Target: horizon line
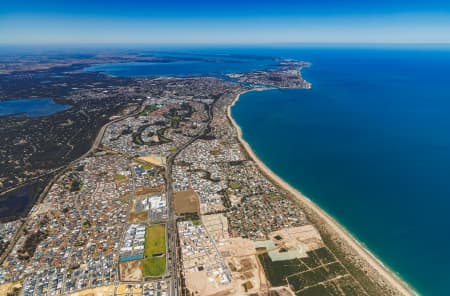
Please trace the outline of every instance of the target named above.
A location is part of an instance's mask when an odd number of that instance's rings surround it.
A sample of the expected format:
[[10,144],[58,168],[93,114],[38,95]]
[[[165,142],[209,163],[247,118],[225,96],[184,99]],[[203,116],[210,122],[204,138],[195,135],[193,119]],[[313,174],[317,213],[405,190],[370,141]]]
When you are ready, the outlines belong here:
[[0,47],[19,46],[71,46],[75,45],[86,46],[160,46],[241,46],[264,45],[369,45],[373,46],[396,45],[408,45],[431,46],[449,46],[450,42],[352,42],[348,41],[338,42],[329,42],[325,41],[317,42],[292,42],[288,41],[286,42],[209,42],[101,42],[97,43],[93,42],[41,42],[37,43],[15,42],[0,43]]

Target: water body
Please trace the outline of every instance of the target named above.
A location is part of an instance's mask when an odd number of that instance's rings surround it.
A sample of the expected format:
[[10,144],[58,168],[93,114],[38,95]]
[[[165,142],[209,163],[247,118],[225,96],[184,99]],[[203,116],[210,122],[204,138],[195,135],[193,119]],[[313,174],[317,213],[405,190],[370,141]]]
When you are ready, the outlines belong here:
[[389,266],[423,295],[450,295],[450,175],[450,54],[450,50],[434,49],[357,49],[345,48],[331,49],[292,48],[276,50],[280,55],[311,61],[313,66],[303,71],[304,77],[313,84],[311,90],[276,90],[246,93],[232,109],[233,116],[242,128],[244,137],[263,161],[276,173],[317,203],[334,217]]
[[93,65],[84,69],[84,71],[91,72],[99,72],[114,76],[129,77],[164,76],[184,77],[189,76],[200,76],[205,75],[222,77],[224,74],[246,72],[257,70],[273,68],[278,64],[272,58],[244,58],[225,56],[184,55],[180,54],[174,58],[182,59],[187,57],[191,59],[194,58],[198,60],[183,60],[172,62],[137,62],[115,63],[109,63]]
[[18,99],[6,101],[0,101],[0,116],[13,115],[24,117],[37,117],[50,115],[57,112],[65,110],[71,107],[68,105],[64,105],[55,103],[52,99],[44,98],[39,98],[37,99]]
[[450,210],[450,64],[450,48],[388,48],[340,47],[320,48],[295,46],[271,48],[206,48],[186,57],[198,57],[203,51],[203,57],[215,60],[219,54],[225,54],[221,62],[201,61],[182,61],[170,63],[126,63],[96,65],[85,70],[98,71],[117,76],[178,76],[207,75],[222,76],[227,73],[251,71],[273,67],[273,58],[250,59],[244,55],[272,56],[302,60],[312,62],[312,67],[303,70],[304,77],[313,84],[311,90],[274,90],[244,94],[233,109],[233,115],[242,128],[244,136],[259,156],[272,170],[312,199],[333,216],[393,270],[424,295],[450,295],[450,251],[450,219],[446,218]]
[[30,207],[35,201],[48,180],[38,180],[12,191],[7,193],[0,196],[0,221],[4,222],[8,221],[12,221],[22,216],[26,215]]

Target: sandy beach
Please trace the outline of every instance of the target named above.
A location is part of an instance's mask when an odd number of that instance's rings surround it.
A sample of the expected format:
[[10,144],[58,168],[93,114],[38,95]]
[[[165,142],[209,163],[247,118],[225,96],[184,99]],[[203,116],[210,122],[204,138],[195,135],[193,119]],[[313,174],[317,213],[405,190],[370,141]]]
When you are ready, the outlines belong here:
[[364,271],[368,271],[372,278],[374,274],[377,278],[373,280],[377,282],[382,282],[382,286],[387,287],[395,295],[419,295],[394,273],[391,271],[377,258],[359,242],[341,225],[317,205],[304,195],[282,179],[277,175],[259,159],[250,146],[242,136],[242,131],[233,118],[231,114],[231,108],[239,99],[241,95],[251,90],[247,90],[238,94],[227,108],[227,116],[237,132],[239,140],[251,159],[253,159],[262,172],[295,198],[303,207],[308,209],[309,215],[314,215],[315,220],[321,221],[321,227],[326,228],[326,232],[332,234],[333,239],[337,239],[344,243],[343,248],[345,248],[344,253],[350,257],[356,257],[352,259],[356,265],[363,266]]

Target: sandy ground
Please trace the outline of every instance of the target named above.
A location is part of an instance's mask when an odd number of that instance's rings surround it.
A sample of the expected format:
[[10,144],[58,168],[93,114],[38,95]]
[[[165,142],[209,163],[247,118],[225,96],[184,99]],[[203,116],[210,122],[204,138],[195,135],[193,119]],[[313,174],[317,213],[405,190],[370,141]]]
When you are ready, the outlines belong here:
[[218,213],[220,214],[203,215],[201,218],[203,224],[207,230],[211,238],[213,238],[216,243],[222,241],[229,239],[228,226],[228,221],[224,214]]
[[143,211],[141,212],[130,212],[129,219],[127,220],[131,223],[147,222],[148,218],[148,213],[147,211]]
[[141,260],[133,260],[135,261],[131,261],[120,263],[119,262],[119,267],[120,277],[121,281],[142,281],[143,276],[142,275],[142,271],[143,265]]
[[185,213],[199,213],[200,204],[199,203],[199,199],[195,191],[191,190],[186,190],[188,191],[184,191],[174,192],[174,206],[175,212],[177,215]]
[[281,287],[275,287],[270,289],[270,290],[274,296],[295,296],[295,294],[289,287],[285,287],[283,286]]
[[252,255],[244,257],[227,257],[227,263],[229,267],[232,274],[233,282],[232,280],[233,287],[233,291],[235,295],[244,295],[245,293],[254,294],[258,294],[258,292],[267,292],[268,287],[266,278],[264,272],[262,268],[260,268],[258,260],[255,255]]
[[[286,228],[276,231],[270,233],[269,235],[270,239],[280,246],[288,248],[296,248],[298,241],[304,244],[306,248],[306,252],[314,250],[323,247],[323,243],[321,237],[319,233],[315,227],[311,225],[305,225],[305,226]],[[282,238],[278,240],[274,237],[279,236]]]
[[154,188],[146,187],[142,186],[138,187],[135,188],[135,195],[155,194],[156,194],[160,193],[164,191],[164,187],[165,186],[161,185]]
[[77,292],[68,295],[73,296],[103,296],[114,295],[114,293],[115,287],[112,285],[108,286],[105,286],[92,289],[88,289]]
[[215,281],[210,281],[209,276],[206,271],[189,271],[185,273],[187,287],[197,295],[249,295],[253,293],[255,296],[259,292],[267,293],[269,288],[268,282],[265,276],[264,270],[256,256],[255,244],[250,240],[238,237],[236,238],[230,238],[222,239],[221,242],[216,242],[219,251],[222,255],[232,275],[232,282],[226,285],[220,285]]
[[256,254],[256,251],[254,242],[248,239],[247,239],[240,237],[232,237],[227,240],[223,245],[218,245],[218,248],[219,252],[228,254],[227,255],[227,256],[238,257],[248,256]]
[[15,287],[18,289],[19,289],[22,287],[20,283],[18,282],[10,282],[12,283],[7,283],[0,285],[0,295],[6,295],[13,292]]
[[117,286],[116,294],[114,295],[124,295],[128,296],[133,295],[142,295],[142,288],[139,288],[134,285],[131,285],[131,288],[128,288],[129,284],[123,284]]
[[[264,270],[257,258],[257,253],[255,247],[254,242],[248,239],[237,237],[226,239],[226,243],[218,247],[219,251],[222,255],[226,254],[226,262],[232,274],[233,282],[232,280],[234,295],[242,295],[246,293],[244,286],[247,282],[247,293],[256,293],[260,292],[267,293],[269,286],[269,284],[265,276]],[[249,287],[248,283],[252,283]]]
[[231,108],[238,100],[242,93],[236,96],[232,103],[228,106],[227,115],[232,124],[237,131],[239,140],[248,154],[255,162],[262,171],[281,187],[287,191],[309,209],[322,220],[326,223],[330,231],[335,233],[340,238],[345,241],[347,245],[355,251],[359,257],[360,257],[376,271],[383,280],[399,293],[403,295],[418,295],[412,289],[395,274],[384,266],[381,261],[360,244],[344,227],[339,224],[323,210],[308,198],[278,176],[259,159],[250,146],[243,138],[241,129],[234,120],[231,115]]
[[222,286],[213,281],[209,281],[208,278],[209,277],[206,271],[201,271],[197,272],[187,272],[185,275],[186,281],[186,285],[193,294],[201,296],[202,295],[232,295],[232,285],[230,284]]
[[164,157],[162,157],[155,155],[150,154],[150,155],[138,157],[138,161],[139,160],[158,166],[164,166],[166,161]]

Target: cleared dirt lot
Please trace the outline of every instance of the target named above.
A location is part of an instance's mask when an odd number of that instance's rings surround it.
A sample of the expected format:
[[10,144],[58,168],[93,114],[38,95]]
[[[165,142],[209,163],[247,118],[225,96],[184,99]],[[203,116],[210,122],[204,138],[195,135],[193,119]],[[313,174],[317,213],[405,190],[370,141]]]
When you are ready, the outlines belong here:
[[130,296],[134,295],[138,296],[142,295],[142,288],[139,288],[134,285],[124,284],[122,284],[117,286],[117,290],[115,295],[119,295]]
[[114,291],[115,289],[113,285],[109,286],[105,286],[92,289],[88,289],[77,292],[68,295],[73,296],[112,296],[114,295]]
[[121,281],[141,281],[142,279],[142,274],[143,262],[140,260],[135,260],[133,261],[123,262],[119,264],[119,268],[120,276]]
[[136,223],[143,222],[147,222],[148,218],[148,212],[146,211],[142,211],[144,212],[131,212],[128,219],[130,223]]
[[157,155],[151,155],[153,154],[145,156],[139,157],[138,156],[138,160],[148,163],[152,165],[160,166],[164,166],[166,162],[166,159]]
[[18,282],[11,282],[13,283],[8,283],[0,285],[0,295],[8,295],[8,293],[12,293],[15,291],[15,287],[17,290],[20,289],[22,287],[20,283]]
[[162,185],[155,187],[148,187],[140,186],[135,188],[135,195],[155,194],[159,193],[164,192],[164,186]]
[[199,213],[200,208],[199,199],[195,191],[191,190],[186,190],[188,191],[183,191],[175,192],[174,195],[174,205],[175,211],[177,215],[184,214],[195,213]]

